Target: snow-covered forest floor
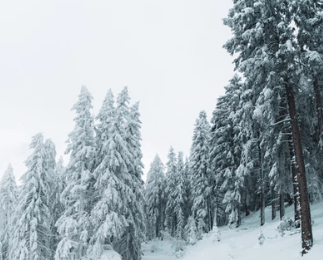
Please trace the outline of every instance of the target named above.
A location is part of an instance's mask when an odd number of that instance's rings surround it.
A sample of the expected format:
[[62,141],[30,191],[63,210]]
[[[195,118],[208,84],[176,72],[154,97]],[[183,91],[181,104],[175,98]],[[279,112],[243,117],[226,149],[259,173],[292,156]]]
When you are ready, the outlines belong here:
[[[218,242],[215,234],[206,234],[203,239],[194,245],[186,247],[183,255],[182,260],[265,260],[293,260],[298,259],[313,260],[322,259],[323,251],[323,202],[319,202],[311,206],[312,219],[314,222],[313,227],[314,245],[310,252],[302,258],[300,254],[301,250],[301,236],[298,230],[293,229],[289,231],[285,231],[283,236],[278,232],[277,228],[280,223],[279,218],[279,211],[275,220],[271,220],[271,207],[266,207],[266,223],[263,227],[259,227],[259,212],[253,213],[249,216],[242,219],[242,225],[238,228],[233,228],[225,227],[219,228],[221,235],[221,241]],[[167,241],[156,241],[145,244],[143,248],[145,255],[142,260],[167,260],[176,259],[175,252],[174,241],[165,240]],[[293,206],[286,207],[286,217],[293,218]],[[260,246],[258,238],[262,231],[265,239],[262,245]],[[153,246],[155,252],[150,252]]]

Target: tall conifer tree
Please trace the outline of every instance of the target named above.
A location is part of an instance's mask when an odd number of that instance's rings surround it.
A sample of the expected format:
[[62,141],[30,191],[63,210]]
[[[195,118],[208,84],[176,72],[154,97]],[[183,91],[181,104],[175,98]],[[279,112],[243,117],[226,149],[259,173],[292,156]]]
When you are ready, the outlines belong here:
[[177,163],[177,159],[173,147],[171,147],[168,154],[168,160],[166,164],[167,165],[166,178],[166,197],[167,195],[165,214],[165,225],[170,235],[175,236],[175,233],[177,224],[177,220],[175,212],[175,199],[173,191],[175,190],[176,185]]
[[234,36],[224,45],[230,54],[238,53],[237,57],[235,61],[236,66],[253,85],[252,89],[255,94],[259,93],[269,85],[276,86],[276,93],[280,91],[285,93],[287,98],[288,110],[291,122],[293,140],[296,160],[299,172],[298,180],[299,184],[301,211],[302,233],[302,243],[303,253],[305,253],[311,248],[313,241],[311,226],[311,219],[309,203],[307,195],[308,193],[304,157],[300,130],[297,113],[298,110],[295,95],[298,95],[298,86],[300,85],[302,73],[300,73],[298,63],[300,55],[299,51],[300,49],[295,37],[293,22],[293,7],[299,8],[300,1],[281,1],[277,0],[271,1],[245,0],[241,1],[234,1],[234,6],[230,11],[228,17],[224,20],[225,24],[231,28]]
[[[95,259],[100,256],[103,250],[106,245],[113,246],[115,250],[121,254],[124,259],[132,259],[136,260],[141,258],[141,242],[143,238],[143,223],[144,219],[143,210],[143,200],[141,174],[140,139],[139,124],[139,116],[135,117],[131,117],[129,106],[130,99],[128,95],[128,91],[126,87],[118,96],[117,101],[117,107],[114,106],[114,100],[112,92],[109,90],[99,114],[98,137],[97,143],[98,147],[96,157],[96,166],[94,171],[96,196],[95,204],[91,212],[91,223],[93,227],[93,234],[90,239],[90,245],[88,251],[88,258]],[[134,136],[130,137],[127,132],[130,128]],[[135,122],[130,126],[130,122]]]
[[91,202],[91,179],[92,175],[91,170],[93,166],[94,146],[93,123],[93,119],[90,111],[92,107],[92,97],[87,88],[83,86],[77,102],[72,108],[76,113],[74,130],[69,134],[68,145],[66,153],[70,153],[70,160],[66,169],[66,177],[67,185],[62,194],[61,199],[64,204],[65,208],[64,212],[57,222],[56,225],[62,238],[58,245],[55,256],[55,260],[64,260],[79,259],[85,255],[87,250],[89,233],[89,214],[92,207]]
[[194,213],[195,218],[198,222],[198,228],[199,232],[207,232],[212,230],[213,224],[213,214],[211,204],[211,184],[210,186],[211,175],[209,162],[210,146],[209,148],[210,136],[210,128],[205,111],[199,113],[199,117],[196,121],[195,126],[193,137],[193,142],[191,147],[190,164],[191,171],[192,177],[192,187],[193,205],[192,209]]
[[52,179],[51,171],[49,171],[47,158],[56,153],[45,148],[42,134],[38,134],[33,137],[30,147],[34,151],[25,163],[28,170],[22,177],[22,186],[19,193],[18,200],[18,204],[15,216],[16,224],[13,233],[14,238],[12,244],[13,246],[10,253],[10,259],[28,260],[31,259],[44,260],[51,259],[52,253],[50,248],[51,236],[51,215],[50,206]]
[[15,211],[17,201],[18,191],[12,167],[10,163],[2,178],[0,184],[0,200],[1,210],[0,208],[1,216],[1,225],[2,223],[0,235],[1,248],[0,255],[1,253],[0,259],[5,260],[9,260],[9,254],[12,248],[12,244],[13,230],[14,225],[13,218]]

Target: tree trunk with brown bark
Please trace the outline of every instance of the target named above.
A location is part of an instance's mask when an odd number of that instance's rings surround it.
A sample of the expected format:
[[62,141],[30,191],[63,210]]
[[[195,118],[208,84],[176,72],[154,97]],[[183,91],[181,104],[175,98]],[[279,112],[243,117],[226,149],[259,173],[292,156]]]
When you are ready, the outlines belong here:
[[[317,76],[314,76],[313,88],[314,90],[315,95],[316,113],[317,111],[318,127],[317,131],[318,141],[319,141],[321,145],[322,151],[323,152],[323,111],[321,99],[320,89],[318,80]],[[323,157],[323,153],[322,154]]]
[[295,103],[295,99],[293,91],[291,86],[287,82],[285,85],[288,102],[290,118],[291,118],[293,140],[295,151],[296,162],[298,167],[299,174],[298,178],[299,184],[300,202],[301,210],[301,219],[302,241],[302,254],[306,254],[313,244],[313,240],[311,222],[311,218],[310,207],[308,197],[307,185],[306,176],[305,166],[300,135],[297,116]]

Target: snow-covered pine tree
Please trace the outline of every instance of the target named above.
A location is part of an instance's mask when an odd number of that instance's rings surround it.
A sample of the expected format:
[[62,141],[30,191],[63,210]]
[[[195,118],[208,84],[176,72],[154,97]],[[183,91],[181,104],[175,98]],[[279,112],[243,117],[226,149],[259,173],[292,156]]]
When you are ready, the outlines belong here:
[[58,232],[57,228],[55,225],[57,221],[63,213],[65,208],[63,203],[61,202],[60,198],[63,191],[66,187],[66,177],[64,163],[62,156],[60,158],[56,164],[53,175],[53,186],[51,198],[51,208],[52,224],[52,228],[51,226],[53,236],[52,239],[51,246],[53,249],[54,254],[55,252],[58,244],[60,240],[60,236]]
[[43,142],[43,138],[42,134],[37,134],[32,139],[30,147],[34,151],[28,158],[25,163],[28,170],[22,177],[22,185],[19,192],[18,201],[15,216],[15,223],[13,234],[12,246],[9,259],[18,260],[27,260],[31,259],[44,260],[52,259],[52,253],[50,248],[51,236],[51,220],[50,203],[52,176],[48,170],[47,160],[51,155],[48,154]]
[[[191,147],[190,164],[191,171],[192,177],[192,192],[193,202],[192,211],[194,212],[194,216],[199,226],[199,230],[203,230],[205,232],[212,230],[213,214],[213,210],[211,206],[211,187],[210,183],[211,175],[209,163],[209,159],[210,149],[209,145],[210,137],[210,126],[207,120],[207,116],[204,110],[199,114],[199,118],[196,120],[195,127],[193,137],[193,142]],[[206,223],[204,227],[202,227],[202,223]]]
[[177,222],[176,229],[176,237],[180,239],[184,239],[184,228],[186,224],[185,213],[185,205],[187,202],[185,181],[185,167],[183,157],[183,152],[179,152],[178,154],[177,161],[177,168],[175,178],[175,188],[172,192],[174,196],[170,196],[175,198],[174,205],[174,211],[176,218]]
[[79,259],[85,255],[88,245],[89,231],[89,214],[93,206],[89,203],[93,194],[89,194],[92,189],[91,185],[91,170],[93,166],[94,145],[93,126],[93,119],[90,111],[92,107],[92,96],[85,86],[83,86],[77,102],[72,108],[76,113],[74,130],[69,134],[68,145],[66,153],[70,153],[70,160],[66,169],[66,179],[67,185],[61,196],[61,200],[65,207],[63,214],[56,223],[59,232],[62,238],[57,247],[55,258],[57,260],[66,260]]
[[191,184],[192,184],[191,180],[191,176],[189,160],[188,157],[186,157],[184,167],[184,180],[185,192],[186,202],[184,206],[184,216],[186,223],[188,220],[189,216],[193,215],[192,214],[192,199],[191,194],[192,188]]
[[308,190],[310,201],[321,199],[322,195],[323,163],[322,159],[323,153],[323,119],[322,92],[323,80],[322,73],[323,43],[322,38],[323,26],[321,14],[323,10],[322,2],[318,1],[302,0],[294,4],[293,14],[296,27],[297,37],[297,42],[301,51],[300,59],[301,57],[302,79],[300,89],[301,95],[296,95],[296,102],[299,108],[299,122],[303,141],[305,145],[303,146],[308,182]]
[[[226,208],[225,211],[228,216],[229,224],[239,226],[241,217],[240,210],[242,203],[241,198],[245,172],[239,167],[241,154],[240,129],[238,113],[240,98],[243,89],[242,88],[241,78],[236,75],[230,81],[229,85],[225,87],[226,91],[225,95],[218,100],[217,108],[214,112],[212,122],[213,122],[211,143],[212,147],[211,157],[212,169],[214,170],[217,189],[216,190],[216,200],[223,197],[223,203]],[[221,205],[219,205],[219,201],[216,201],[215,206],[216,211],[221,210]]]
[[[104,245],[108,244],[112,246],[113,241],[113,237],[117,238],[122,231],[122,228],[126,225],[125,220],[122,214],[123,201],[121,201],[120,194],[118,190],[118,186],[122,187],[123,185],[117,177],[115,172],[120,171],[118,167],[125,166],[123,165],[119,166],[119,157],[116,150],[118,144],[117,141],[123,141],[120,132],[118,123],[116,117],[116,113],[114,97],[111,88],[107,94],[97,117],[98,121],[97,127],[96,144],[96,153],[95,157],[96,163],[94,172],[94,176],[96,181],[94,186],[97,199],[95,200],[95,204],[92,210],[90,219],[93,227],[93,234],[90,240],[90,245],[87,254],[90,259],[94,259],[100,257]],[[120,148],[121,148],[125,145],[123,142]]]
[[105,154],[102,150],[106,149],[106,143],[108,139],[108,130],[113,123],[113,119],[115,115],[115,111],[114,104],[115,102],[113,93],[111,89],[109,89],[104,100],[101,108],[96,118],[98,121],[96,125],[96,135],[95,137],[96,141],[96,145],[95,150],[96,148],[95,157],[95,163],[94,168],[95,168],[101,163],[103,159]]
[[[50,248],[51,254],[50,259],[54,259],[55,252],[57,245],[57,241],[58,237],[57,230],[55,224],[59,216],[61,215],[62,211],[59,207],[59,205],[56,200],[59,199],[60,194],[58,195],[56,194],[57,190],[57,186],[59,185],[58,180],[55,175],[56,165],[56,150],[55,145],[52,140],[48,139],[44,143],[45,159],[44,157],[45,163],[45,170],[50,180],[49,186],[50,190],[50,195],[49,206],[51,219],[50,226],[50,235],[51,233],[50,242]],[[56,212],[60,210],[60,213]]]
[[[323,32],[323,26],[321,14],[323,10],[322,2],[321,4],[320,1],[302,0],[293,5],[293,9],[294,21],[297,28],[297,41],[300,46],[302,63],[301,63],[303,71],[306,76],[306,81],[304,82],[306,87],[305,93],[311,91],[310,95],[305,95],[311,100],[307,100],[307,105],[312,102],[316,105],[314,110],[307,109],[308,112],[316,111],[315,118],[312,122],[314,126],[314,141],[319,145],[321,157],[323,156],[323,117],[322,94],[323,77],[322,76],[323,41],[321,36]],[[323,177],[323,171],[321,171],[319,176]],[[309,82],[310,87],[305,82]]]
[[177,221],[175,211],[175,199],[173,191],[175,190],[176,185],[177,163],[177,159],[173,147],[170,147],[170,149],[168,155],[168,160],[166,164],[167,168],[166,175],[166,196],[165,221],[165,225],[166,229],[170,234],[171,236],[175,236],[176,229],[177,225]]
[[[141,142],[142,141],[141,134],[141,125],[139,107],[139,102],[137,102],[130,107],[129,115],[127,116],[126,129],[126,140],[130,151],[132,155],[132,162],[133,167],[132,172],[133,177],[136,182],[138,181],[143,184],[142,178],[144,165],[143,165],[142,161]],[[141,187],[140,184],[137,188]],[[138,189],[138,191],[140,190],[142,189]]]
[[[97,259],[101,254],[105,245],[113,246],[122,256],[125,260],[132,259],[136,260],[141,258],[141,250],[142,230],[140,225],[144,222],[141,201],[137,201],[141,183],[138,177],[142,175],[138,170],[141,166],[133,162],[138,162],[138,158],[133,158],[130,148],[135,148],[127,142],[127,127],[131,117],[129,109],[129,99],[127,88],[125,88],[118,96],[116,109],[114,106],[114,99],[111,91],[108,93],[98,117],[99,121],[98,133],[101,140],[97,141],[98,146],[96,157],[97,165],[94,171],[94,175],[96,180],[95,185],[97,199],[91,213],[91,222],[93,229],[93,233],[90,239],[90,244],[87,255],[91,259]],[[140,138],[137,132],[136,138]],[[136,150],[137,154],[141,151]]]
[[195,220],[193,216],[190,216],[188,219],[186,226],[185,225],[186,240],[188,244],[193,245],[197,242],[197,229]]
[[[213,112],[211,136],[211,166],[214,173],[215,171],[215,179],[216,183],[214,191],[215,197],[215,206],[216,221],[219,226],[229,222],[234,223],[238,226],[240,221],[241,215],[240,210],[243,208],[247,216],[252,208],[254,208],[257,200],[255,191],[256,187],[254,149],[254,142],[253,137],[255,129],[253,115],[255,98],[245,82],[242,83],[241,78],[236,75],[230,80],[230,84],[226,88],[226,94],[219,98],[215,111]],[[223,206],[226,207],[227,214],[223,214]],[[221,203],[224,198],[228,203]]]
[[137,102],[129,108],[128,105],[128,100],[130,100],[127,87],[125,87],[119,95],[117,101],[117,114],[120,113],[120,118],[124,117],[125,122],[124,126],[125,130],[125,139],[130,155],[130,163],[128,166],[128,172],[130,176],[130,181],[126,180],[126,183],[132,191],[135,199],[128,202],[128,211],[126,212],[126,216],[128,225],[119,240],[114,245],[114,247],[121,255],[125,260],[140,260],[142,255],[141,244],[145,237],[145,230],[146,226],[145,221],[145,213],[144,208],[145,204],[143,180],[142,181],[143,168],[141,146],[141,125],[139,107],[139,102]]
[[278,87],[284,90],[287,97],[288,110],[291,122],[295,156],[299,172],[299,187],[301,210],[302,232],[302,241],[303,255],[311,248],[313,241],[311,226],[311,219],[307,188],[306,171],[302,146],[301,135],[297,113],[298,109],[295,97],[298,93],[302,74],[299,66],[300,48],[295,38],[295,33],[293,11],[299,7],[301,1],[286,1],[282,2],[279,0],[266,1],[252,0],[244,0],[240,1],[234,1],[234,6],[229,12],[228,18],[224,19],[224,23],[232,29],[233,37],[224,45],[230,54],[236,53],[237,57],[235,60],[236,68],[240,70],[248,81],[253,83],[253,89],[259,88],[263,89],[267,86],[267,79],[276,81]]
[[147,204],[147,218],[149,222],[148,229],[148,238],[150,239],[161,238],[161,233],[164,229],[165,210],[166,200],[165,195],[166,181],[164,173],[164,166],[159,156],[157,154],[151,164],[150,169],[147,175],[146,189],[145,192]]
[[0,184],[0,201],[1,209],[0,207],[1,225],[0,240],[1,244],[0,259],[3,260],[9,260],[9,254],[12,248],[12,235],[14,223],[13,221],[13,217],[17,203],[18,189],[16,183],[15,178],[11,164],[10,163],[2,178]]

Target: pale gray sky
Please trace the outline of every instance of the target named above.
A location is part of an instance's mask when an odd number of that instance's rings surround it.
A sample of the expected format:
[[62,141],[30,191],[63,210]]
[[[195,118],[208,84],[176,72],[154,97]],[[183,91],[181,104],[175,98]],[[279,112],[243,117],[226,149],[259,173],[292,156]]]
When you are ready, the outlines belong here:
[[173,146],[176,152],[183,151],[187,156],[189,153],[195,120],[201,110],[205,110],[210,118],[218,96],[224,93],[224,87],[233,74],[232,59],[221,46],[230,38],[230,31],[221,23],[232,4],[231,1],[208,0],[120,0],[82,1],[78,0],[34,1],[18,1],[0,0],[0,176],[5,170],[10,161],[13,165],[16,176],[21,176],[25,171],[24,161],[30,153],[29,144],[33,135],[40,132],[55,142],[58,156],[64,153],[67,136],[74,126],[71,108],[76,101],[82,84],[88,87],[94,98],[94,114],[99,110],[107,90],[111,88],[116,96],[124,86],[128,86],[132,102],[140,101],[143,140],[142,145],[146,173],[157,152],[165,164],[169,147]]

